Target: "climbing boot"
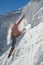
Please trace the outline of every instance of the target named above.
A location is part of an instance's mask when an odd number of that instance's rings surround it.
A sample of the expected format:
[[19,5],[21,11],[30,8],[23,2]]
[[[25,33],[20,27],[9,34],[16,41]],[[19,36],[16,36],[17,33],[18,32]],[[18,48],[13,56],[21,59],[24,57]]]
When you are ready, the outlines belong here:
[[11,48],[9,53],[8,58],[11,56],[14,49],[15,48]]

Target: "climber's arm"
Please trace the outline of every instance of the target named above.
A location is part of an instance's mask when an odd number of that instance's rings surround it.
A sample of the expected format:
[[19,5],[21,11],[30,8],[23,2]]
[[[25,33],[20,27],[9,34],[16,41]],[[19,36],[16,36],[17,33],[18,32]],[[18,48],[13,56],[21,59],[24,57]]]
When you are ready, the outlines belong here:
[[22,34],[26,32],[26,31],[25,27],[22,32],[19,32]]
[[23,17],[19,20],[17,24],[19,25],[23,19],[24,17],[25,19],[25,15],[23,15]]

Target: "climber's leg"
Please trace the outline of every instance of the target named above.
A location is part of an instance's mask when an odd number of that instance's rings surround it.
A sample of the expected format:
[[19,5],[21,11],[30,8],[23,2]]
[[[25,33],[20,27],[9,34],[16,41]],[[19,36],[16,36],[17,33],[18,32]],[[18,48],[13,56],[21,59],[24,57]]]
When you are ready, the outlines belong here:
[[11,56],[14,49],[15,48],[16,38],[15,36],[12,36],[12,45],[10,46],[12,46],[9,53],[8,58]]

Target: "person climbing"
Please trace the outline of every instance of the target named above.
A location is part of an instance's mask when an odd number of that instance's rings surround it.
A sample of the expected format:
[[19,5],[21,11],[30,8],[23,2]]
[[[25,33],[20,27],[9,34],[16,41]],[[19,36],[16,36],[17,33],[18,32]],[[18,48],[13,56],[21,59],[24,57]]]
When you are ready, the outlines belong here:
[[16,37],[17,39],[19,35],[20,36],[25,29],[24,29],[21,31],[18,30],[18,26],[22,21],[25,17],[25,15],[23,15],[23,16],[16,24],[15,22],[12,28],[11,35],[12,43],[11,48],[9,53],[8,58],[10,57],[15,47],[16,39]]

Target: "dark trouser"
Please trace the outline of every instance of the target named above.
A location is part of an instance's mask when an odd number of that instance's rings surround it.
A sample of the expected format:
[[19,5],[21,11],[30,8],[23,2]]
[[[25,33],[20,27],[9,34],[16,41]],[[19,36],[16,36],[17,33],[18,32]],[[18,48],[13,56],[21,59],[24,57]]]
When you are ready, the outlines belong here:
[[12,40],[12,46],[9,53],[8,58],[10,57],[15,47],[16,39],[18,37],[14,36],[11,36]]
[[16,41],[16,39],[17,37],[12,35],[11,37],[12,41],[12,48],[14,49]]
[[10,57],[15,47],[16,42],[16,38],[21,35],[15,36],[12,35],[11,37],[12,39],[12,46],[9,53],[8,58]]
[[12,41],[12,48],[16,47],[15,46],[16,40],[16,38],[20,36],[20,34],[16,36],[12,35],[11,37]]

